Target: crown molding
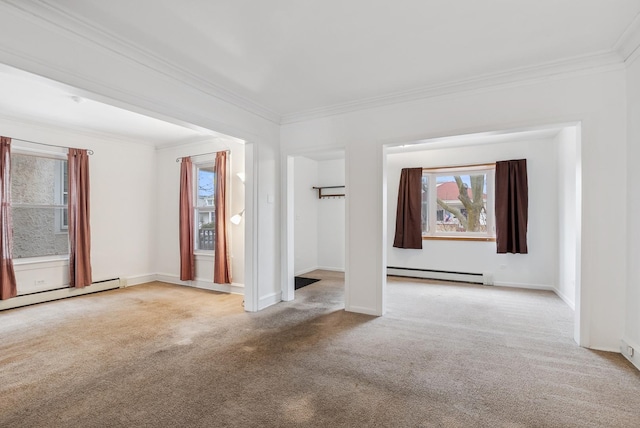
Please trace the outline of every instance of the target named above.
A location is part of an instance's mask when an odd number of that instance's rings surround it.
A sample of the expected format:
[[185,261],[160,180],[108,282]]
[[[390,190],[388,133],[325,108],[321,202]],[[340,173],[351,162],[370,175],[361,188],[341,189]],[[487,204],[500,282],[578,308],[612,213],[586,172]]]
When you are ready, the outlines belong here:
[[4,121],[19,125],[27,128],[51,134],[58,134],[63,138],[70,135],[92,139],[111,144],[115,143],[123,145],[129,145],[132,143],[153,148],[157,145],[147,140],[116,134],[78,127],[69,127],[61,126],[57,123],[53,123],[43,120],[33,120],[6,114],[0,110],[0,121]]
[[73,38],[82,43],[90,43],[128,60],[190,87],[205,94],[219,99],[276,124],[280,124],[281,116],[272,110],[179,66],[169,62],[152,52],[132,43],[105,29],[95,22],[89,22],[80,18],[67,8],[53,2],[46,0],[35,2],[25,2],[17,0],[5,0],[5,4],[24,16],[28,16],[34,23],[46,26]]
[[634,61],[640,54],[640,14],[637,14],[635,17],[618,39],[614,45],[612,50],[619,52],[625,62],[630,63]]
[[[623,68],[640,56],[640,14],[636,16],[610,50],[536,65],[487,74],[468,79],[442,83],[390,94],[281,115],[272,110],[208,80],[124,39],[93,22],[87,22],[68,9],[50,0],[27,2],[16,0],[4,0],[3,5],[27,17],[37,25],[45,26],[85,44],[89,43],[151,70],[208,95],[219,99],[278,125],[288,124],[407,102],[503,87],[517,87],[551,79],[556,79]],[[108,89],[108,93],[120,93],[131,99],[165,107],[165,111],[177,113],[183,109],[155,100],[150,99],[112,87],[65,69],[55,69],[58,74],[65,73],[78,81],[88,82],[95,87]],[[35,65],[44,70],[54,70],[50,64],[44,64],[36,58],[29,57],[20,52],[10,52],[6,48],[0,50]],[[198,115],[206,123],[212,123],[212,118]]]
[[614,51],[606,51],[593,54],[540,64],[535,66],[517,68],[501,72],[488,74],[469,79],[428,86],[408,91],[401,92],[325,107],[307,110],[302,112],[283,115],[281,124],[288,124],[368,109],[387,106],[406,102],[484,90],[495,89],[501,87],[516,87],[557,78],[562,78],[589,73],[594,73],[623,68],[624,64],[619,53]]

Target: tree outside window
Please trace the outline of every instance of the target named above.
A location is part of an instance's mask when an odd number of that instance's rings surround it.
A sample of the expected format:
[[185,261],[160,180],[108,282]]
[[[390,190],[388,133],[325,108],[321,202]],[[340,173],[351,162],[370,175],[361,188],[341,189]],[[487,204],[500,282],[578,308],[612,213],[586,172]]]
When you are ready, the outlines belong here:
[[493,225],[493,167],[474,167],[470,169],[457,168],[453,169],[446,168],[423,171],[422,184],[423,191],[422,206],[423,237],[484,237],[491,238],[495,236]]

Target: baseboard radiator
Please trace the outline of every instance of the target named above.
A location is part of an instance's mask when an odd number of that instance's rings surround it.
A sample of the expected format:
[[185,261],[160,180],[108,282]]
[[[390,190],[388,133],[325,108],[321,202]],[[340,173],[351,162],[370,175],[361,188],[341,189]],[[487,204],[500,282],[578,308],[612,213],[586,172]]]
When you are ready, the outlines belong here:
[[387,266],[387,275],[405,277],[439,280],[460,282],[475,283],[487,285],[492,285],[492,275],[488,273],[478,273],[424,269],[401,267],[395,267]]
[[95,282],[88,286],[83,288],[73,288],[67,287],[25,295],[21,295],[5,300],[0,300],[0,311],[20,307],[77,296],[89,294],[121,287],[121,283],[119,278]]

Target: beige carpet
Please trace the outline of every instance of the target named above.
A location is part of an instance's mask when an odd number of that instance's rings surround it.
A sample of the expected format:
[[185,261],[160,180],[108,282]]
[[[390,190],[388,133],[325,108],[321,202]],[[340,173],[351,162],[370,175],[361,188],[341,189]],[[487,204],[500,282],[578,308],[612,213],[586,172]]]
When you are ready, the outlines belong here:
[[297,299],[254,314],[242,312],[242,297],[156,283],[0,312],[0,427],[298,427],[640,427],[640,374],[619,355],[581,349],[572,341],[572,312],[552,293],[488,287],[389,279],[387,316],[379,318],[343,312],[342,275],[318,271],[311,275],[324,279],[297,291]]

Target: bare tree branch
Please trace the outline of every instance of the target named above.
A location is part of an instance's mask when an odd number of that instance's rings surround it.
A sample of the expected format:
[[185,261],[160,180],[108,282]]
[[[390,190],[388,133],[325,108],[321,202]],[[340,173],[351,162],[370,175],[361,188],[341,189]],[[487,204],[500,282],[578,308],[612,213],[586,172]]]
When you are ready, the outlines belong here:
[[460,222],[466,230],[467,228],[467,220],[466,218],[461,211],[461,210],[448,204],[439,198],[437,198],[437,204],[441,206],[444,210],[451,212]]

